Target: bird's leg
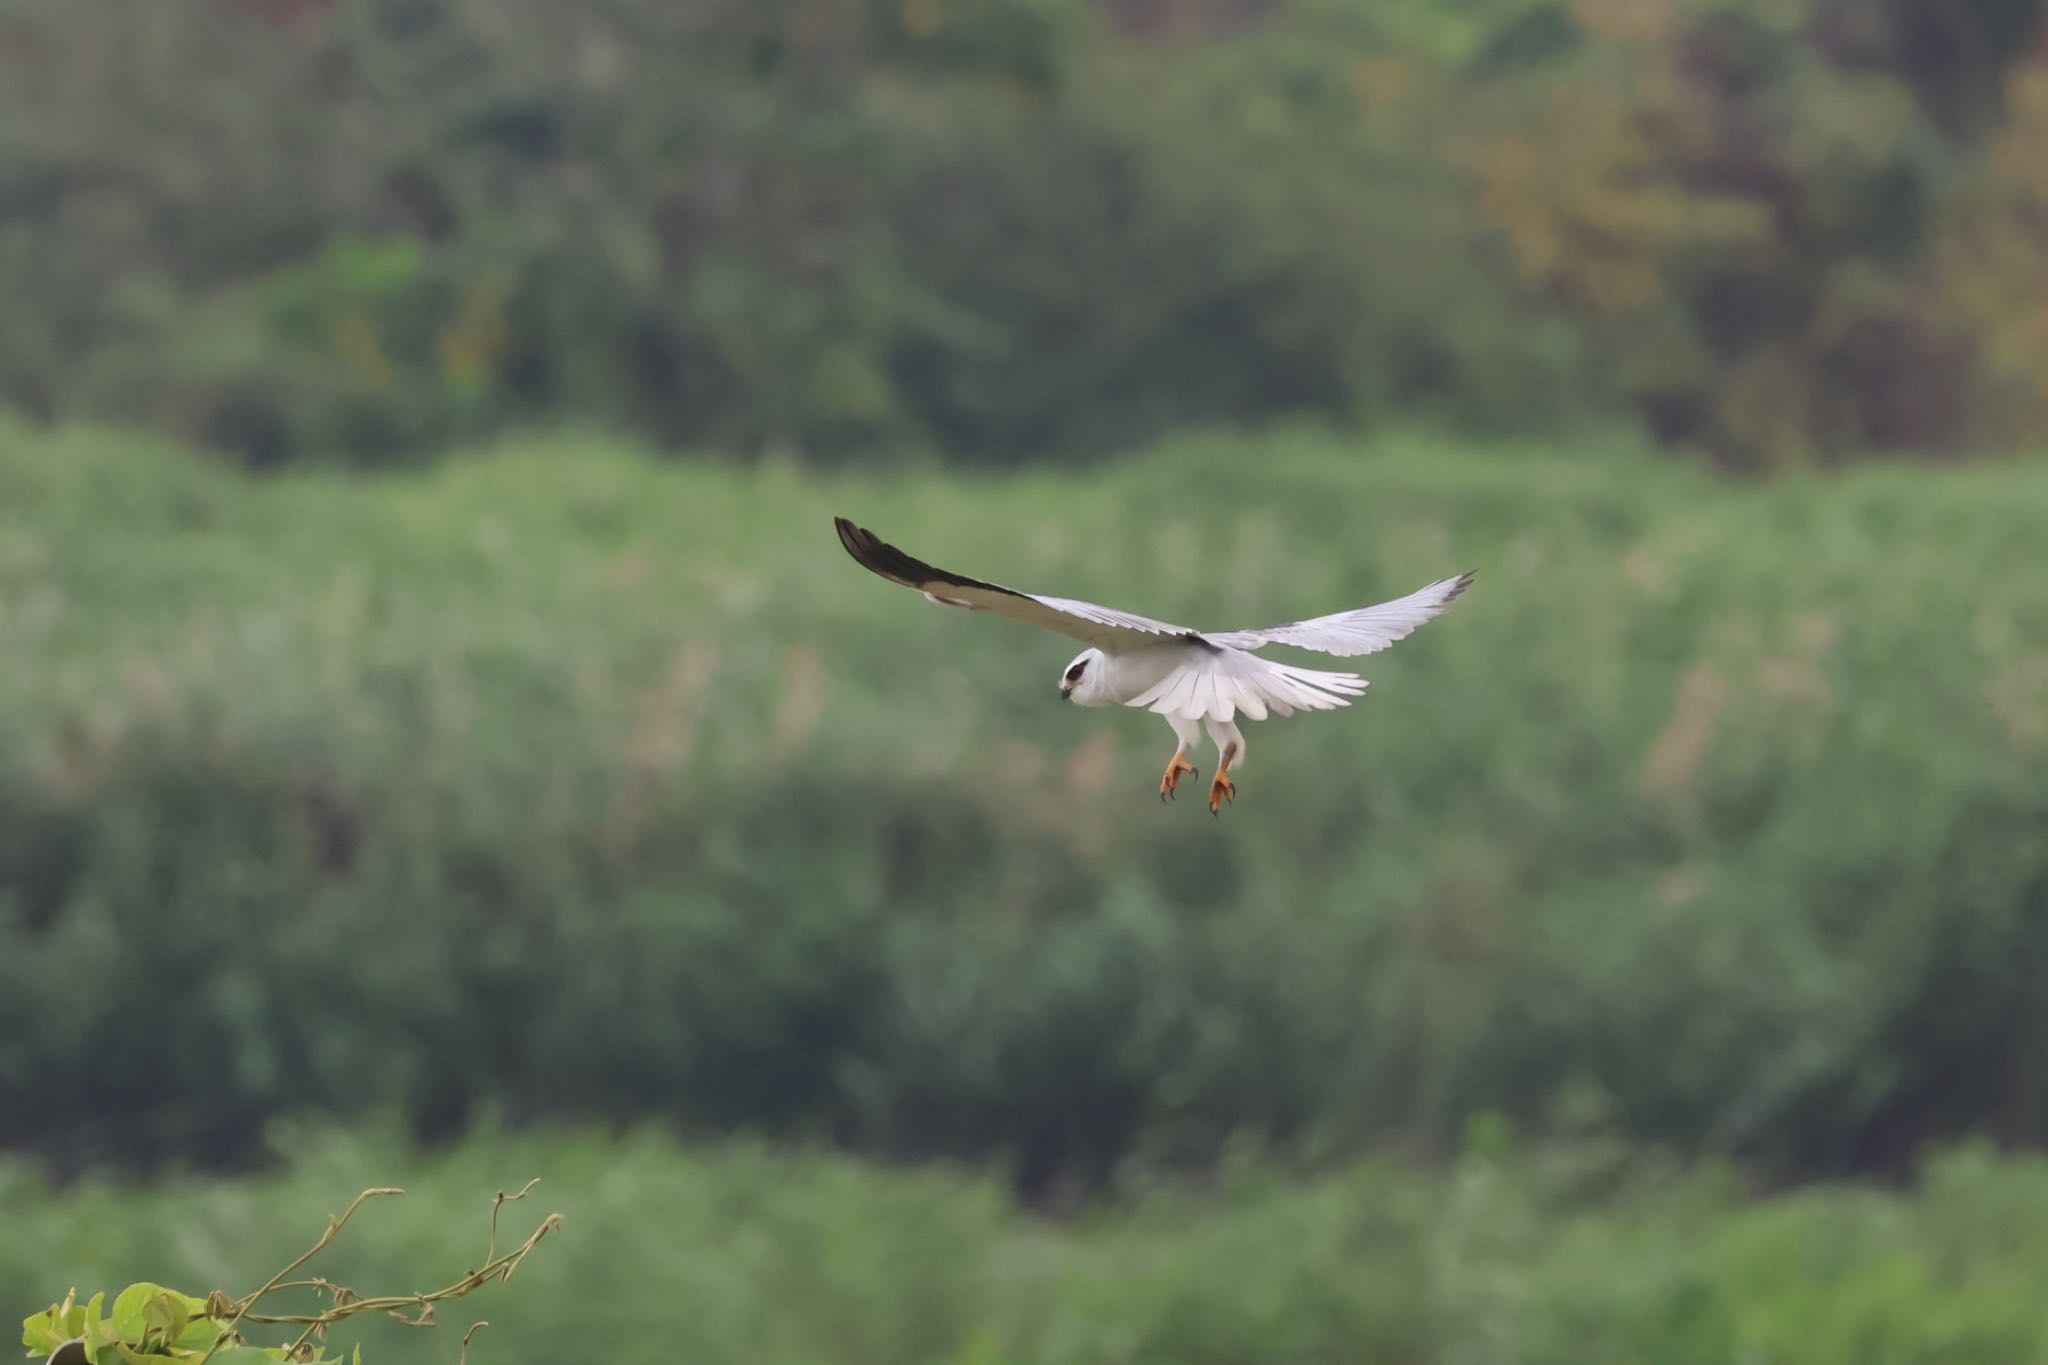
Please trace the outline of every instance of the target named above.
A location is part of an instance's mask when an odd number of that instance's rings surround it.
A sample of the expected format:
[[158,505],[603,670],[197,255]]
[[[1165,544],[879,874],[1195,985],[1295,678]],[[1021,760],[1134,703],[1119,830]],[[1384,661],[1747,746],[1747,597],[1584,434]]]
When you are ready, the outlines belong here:
[[1218,814],[1224,801],[1229,800],[1234,804],[1234,783],[1228,775],[1230,765],[1238,755],[1239,747],[1233,740],[1224,747],[1220,756],[1218,770],[1212,781],[1209,799],[1209,807],[1213,815]]
[[1162,802],[1173,799],[1183,774],[1198,775],[1198,769],[1185,758],[1186,747],[1184,743],[1176,749],[1167,766],[1159,787],[1159,794]]

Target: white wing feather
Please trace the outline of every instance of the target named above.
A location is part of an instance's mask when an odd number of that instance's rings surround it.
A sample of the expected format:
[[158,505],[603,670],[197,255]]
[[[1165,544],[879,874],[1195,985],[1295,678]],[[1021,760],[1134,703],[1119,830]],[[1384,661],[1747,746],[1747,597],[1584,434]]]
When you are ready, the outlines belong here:
[[1207,634],[1205,638],[1218,645],[1241,650],[1252,650],[1277,643],[1338,656],[1356,657],[1384,650],[1442,612],[1473,580],[1471,572],[1441,580],[1404,597],[1372,606],[1298,622],[1249,630]]

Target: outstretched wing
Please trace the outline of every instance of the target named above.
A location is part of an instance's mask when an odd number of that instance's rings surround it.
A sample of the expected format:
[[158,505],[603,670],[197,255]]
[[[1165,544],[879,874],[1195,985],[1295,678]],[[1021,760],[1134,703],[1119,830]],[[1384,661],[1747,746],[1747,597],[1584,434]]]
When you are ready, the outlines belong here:
[[1106,650],[1127,650],[1174,639],[1200,641],[1200,634],[1187,628],[1076,600],[1033,595],[945,571],[914,558],[844,518],[834,518],[841,543],[859,564],[890,581],[922,591],[934,603],[988,612],[1047,628]]
[[1337,656],[1356,657],[1385,649],[1437,615],[1470,584],[1475,574],[1469,572],[1433,583],[1412,594],[1385,603],[1308,620],[1257,629],[1207,634],[1209,641],[1230,648],[1253,650],[1272,644],[1283,644]]

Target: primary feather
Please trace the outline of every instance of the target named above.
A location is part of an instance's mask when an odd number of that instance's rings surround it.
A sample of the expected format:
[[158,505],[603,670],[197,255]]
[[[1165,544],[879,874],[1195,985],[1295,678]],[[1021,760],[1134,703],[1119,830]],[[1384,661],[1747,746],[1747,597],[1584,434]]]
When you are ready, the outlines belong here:
[[1469,585],[1475,575],[1470,572],[1440,580],[1402,598],[1372,606],[1277,626],[1206,635],[1212,643],[1241,650],[1254,650],[1268,645],[1282,644],[1343,657],[1361,656],[1385,649],[1436,616]]
[[1193,638],[1198,634],[1188,628],[1077,600],[1031,594],[943,570],[914,558],[840,516],[834,523],[843,546],[858,563],[890,581],[920,590],[934,603],[973,610],[982,610],[1050,629],[1102,648],[1132,648],[1168,638]]

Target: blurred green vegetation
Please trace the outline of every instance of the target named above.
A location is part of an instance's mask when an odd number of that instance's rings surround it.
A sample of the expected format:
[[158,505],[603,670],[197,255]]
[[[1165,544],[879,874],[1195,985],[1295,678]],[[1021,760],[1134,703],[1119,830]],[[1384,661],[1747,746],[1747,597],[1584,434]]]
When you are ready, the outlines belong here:
[[446,1361],[470,1320],[489,1318],[469,1357],[483,1365],[584,1359],[598,1341],[608,1358],[716,1365],[1208,1365],[1489,1361],[1533,1365],[2026,1365],[2048,1352],[2048,1165],[1968,1147],[1936,1155],[1910,1191],[1823,1187],[1757,1200],[1717,1169],[1682,1175],[1657,1158],[1583,1146],[1525,1151],[1486,1140],[1440,1171],[1382,1162],[1284,1178],[1259,1161],[1238,1162],[1205,1185],[1146,1183],[1068,1223],[1022,1215],[988,1177],[936,1167],[904,1172],[744,1143],[689,1150],[645,1134],[504,1138],[487,1132],[428,1157],[388,1141],[285,1135],[297,1158],[261,1178],[178,1178],[142,1188],[97,1178],[53,1194],[21,1167],[0,1165],[0,1301],[41,1304],[67,1287],[151,1273],[191,1287],[258,1283],[365,1184],[401,1183],[411,1193],[369,1205],[322,1256],[324,1272],[341,1283],[378,1289],[438,1283],[447,1265],[480,1262],[491,1191],[546,1173],[532,1200],[506,1208],[503,1226],[517,1237],[537,1220],[536,1200],[566,1222],[510,1282],[444,1312],[438,1330],[352,1323],[337,1339],[377,1362]]
[[[1201,1168],[1245,1135],[1303,1156],[1378,1146],[1439,1153],[1482,1111],[1549,1135],[1596,1131],[1742,1157],[1767,1174],[1902,1170],[1923,1141],[1962,1130],[2040,1143],[2048,1020],[2039,988],[2048,887],[2048,578],[2021,572],[2048,521],[2048,468],[1882,466],[1738,489],[1620,452],[1459,449],[1412,437],[1360,446],[1307,428],[1189,437],[1083,475],[818,477],[782,464],[664,466],[601,438],[539,438],[379,480],[318,471],[253,481],[133,435],[0,428],[0,1138],[71,1170],[106,1160],[241,1160],[274,1114],[395,1109],[418,1134],[445,1135],[493,1109],[516,1121],[582,1115],[811,1136],[890,1156],[991,1158],[1049,1200],[1096,1187],[1130,1164]],[[1222,821],[1151,799],[1171,738],[1156,717],[1054,705],[1070,642],[931,607],[848,563],[829,526],[844,512],[943,564],[1204,625],[1245,625],[1377,600],[1470,566],[1479,584],[1450,614],[1367,668],[1373,690],[1350,711],[1254,728],[1237,804]]]
[[[490,1192],[541,1174],[570,1231],[492,1303],[478,1358],[907,1362],[1987,1363],[2048,1358],[2048,1163],[1991,1152],[2048,1144],[2048,576],[2035,571],[2048,495],[2048,0],[0,0],[0,659],[0,1152],[0,1302],[31,1312],[75,1284],[247,1288],[364,1185],[417,1186],[352,1229],[330,1273],[386,1290],[470,1259]],[[931,608],[850,565],[828,530],[840,512],[945,565],[1207,626],[1248,625],[1383,599],[1468,567],[1479,583],[1445,619],[1365,668],[1374,688],[1353,710],[1256,728],[1224,819],[1151,799],[1170,735],[1155,718],[1053,705],[1069,642]],[[389,1329],[374,1359],[451,1359],[452,1337]]]
[[1353,424],[1425,420],[1468,432],[1525,434],[1627,424],[1747,470],[1829,463],[1883,449],[1954,454],[2048,437],[2048,176],[2048,70],[2040,0],[634,0],[156,0],[0,1],[0,402],[36,416],[143,422],[266,464],[310,456],[392,463],[540,415],[628,426],[661,443],[849,457],[913,445],[972,462],[1099,454],[1189,423],[1308,411]]

